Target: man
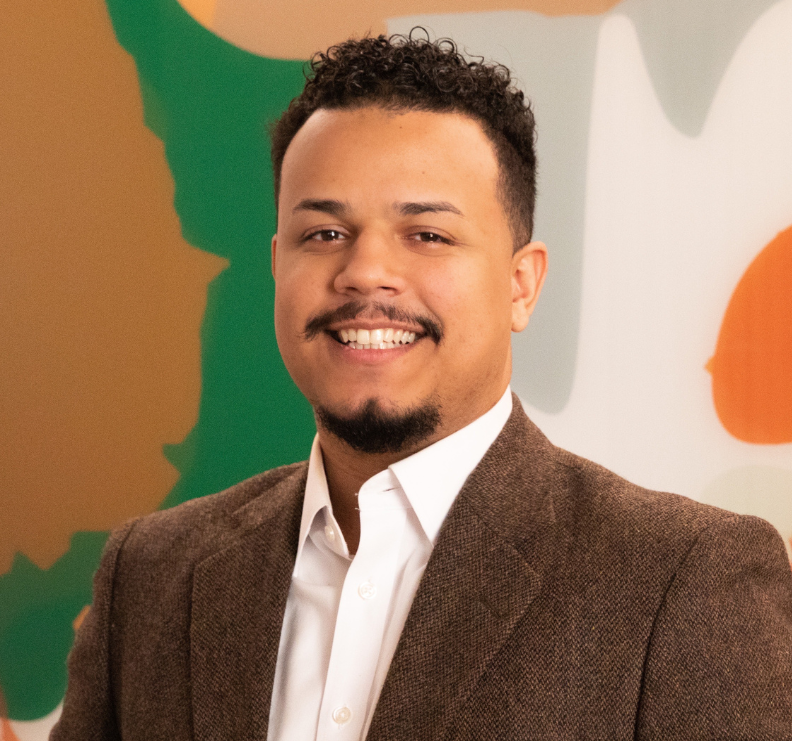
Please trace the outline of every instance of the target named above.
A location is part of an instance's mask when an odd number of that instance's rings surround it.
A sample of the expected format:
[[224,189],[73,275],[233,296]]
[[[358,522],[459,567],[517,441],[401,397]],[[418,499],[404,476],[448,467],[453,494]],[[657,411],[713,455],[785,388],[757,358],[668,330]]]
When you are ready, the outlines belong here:
[[272,245],[276,332],[286,367],[315,410],[318,433],[308,462],[269,471],[217,495],[127,524],[112,536],[96,578],[94,603],[70,657],[69,688],[53,739],[775,739],[792,738],[792,577],[779,536],[767,523],[636,487],[594,464],[551,446],[510,395],[510,333],[526,327],[545,278],[546,248],[531,239],[535,173],[533,117],[504,68],[465,61],[450,43],[381,37],[345,43],[314,61],[313,75],[273,131],[273,158],[279,219]]

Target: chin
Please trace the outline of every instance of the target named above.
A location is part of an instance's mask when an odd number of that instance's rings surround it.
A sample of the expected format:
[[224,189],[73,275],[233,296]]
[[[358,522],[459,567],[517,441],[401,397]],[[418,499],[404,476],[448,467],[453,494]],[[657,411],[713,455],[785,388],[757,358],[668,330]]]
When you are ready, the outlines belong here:
[[343,415],[353,415],[369,405],[384,414],[396,414],[403,413],[425,404],[426,399],[421,397],[402,398],[400,395],[383,392],[382,388],[373,385],[367,388],[345,390],[344,394],[334,393],[328,393],[314,406],[332,410],[336,414]]
[[398,407],[391,404],[384,404],[381,397],[370,397],[360,403],[347,405],[342,409],[318,405],[315,409],[318,423],[328,432],[359,452],[371,454],[399,453],[421,445],[432,437],[441,424],[441,406],[431,397],[408,407]]

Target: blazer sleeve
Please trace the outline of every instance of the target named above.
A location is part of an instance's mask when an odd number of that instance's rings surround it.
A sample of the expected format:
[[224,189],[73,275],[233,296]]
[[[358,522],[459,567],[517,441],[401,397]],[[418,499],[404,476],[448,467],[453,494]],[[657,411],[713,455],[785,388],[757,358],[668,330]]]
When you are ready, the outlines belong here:
[[792,572],[782,540],[772,526],[758,518],[733,515],[706,529],[697,539],[674,578],[655,621],[646,662],[635,738],[649,740],[778,741],[792,739]]
[[110,677],[109,652],[114,577],[118,555],[136,521],[132,521],[112,533],[105,547],[99,568],[94,577],[92,606],[77,633],[74,644],[68,658],[68,680],[61,718],[51,731],[50,741],[114,741],[120,738],[116,722]]

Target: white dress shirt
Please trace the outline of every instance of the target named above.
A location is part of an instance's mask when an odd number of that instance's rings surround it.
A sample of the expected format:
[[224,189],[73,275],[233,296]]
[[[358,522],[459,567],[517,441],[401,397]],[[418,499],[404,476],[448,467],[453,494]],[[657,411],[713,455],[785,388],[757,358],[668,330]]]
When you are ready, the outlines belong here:
[[318,437],[314,440],[309,463],[297,555],[282,628],[269,721],[268,741],[360,741],[364,739],[407,615],[442,524],[462,486],[501,431],[513,409],[509,388],[493,408],[464,428],[380,472],[364,483],[357,496],[360,515],[360,541],[356,555],[352,558],[332,510]]

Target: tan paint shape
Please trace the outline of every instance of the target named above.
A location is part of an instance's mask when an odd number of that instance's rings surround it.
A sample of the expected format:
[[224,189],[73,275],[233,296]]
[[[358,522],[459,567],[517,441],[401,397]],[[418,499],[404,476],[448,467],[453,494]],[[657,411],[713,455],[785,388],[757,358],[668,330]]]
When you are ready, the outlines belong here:
[[329,0],[318,3],[314,0],[294,0],[264,3],[247,0],[179,0],[182,6],[201,24],[215,32],[219,15],[234,15],[234,6],[246,9],[236,15],[234,24],[219,31],[226,40],[242,48],[267,57],[289,59],[308,59],[315,52],[351,37],[361,37],[367,34],[375,35],[386,32],[386,19],[417,14],[477,12],[504,10],[529,10],[549,16],[596,15],[604,13],[619,4],[622,0]]
[[135,65],[116,41],[103,0],[32,0],[5,4],[0,29],[0,88],[3,92],[0,138],[0,201],[3,215],[0,287],[0,501],[0,574],[9,568],[17,550],[45,569],[67,550],[73,532],[107,530],[132,516],[155,510],[179,476],[162,455],[162,444],[180,442],[196,422],[200,391],[200,327],[206,303],[206,286],[226,263],[185,243],[173,205],[173,184],[160,140],[145,128]]
[[217,4],[217,0],[187,0],[183,5],[188,11],[192,17],[205,27],[211,29],[214,20],[215,10]]
[[79,629],[90,611],[91,607],[90,605],[85,605],[81,610],[75,618],[72,623],[73,629],[76,633]]

